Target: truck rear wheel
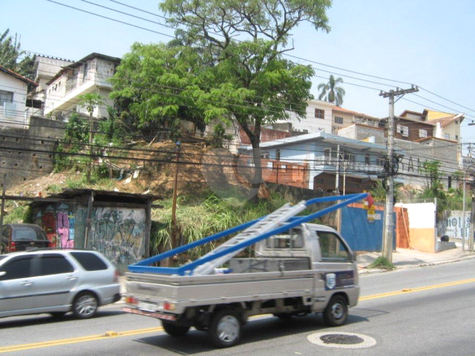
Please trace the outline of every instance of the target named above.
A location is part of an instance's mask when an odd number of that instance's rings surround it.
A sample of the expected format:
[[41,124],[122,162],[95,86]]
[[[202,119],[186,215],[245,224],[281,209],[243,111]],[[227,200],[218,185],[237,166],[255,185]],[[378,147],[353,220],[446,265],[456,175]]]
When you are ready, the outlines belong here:
[[182,336],[186,334],[189,331],[190,327],[188,326],[177,325],[177,324],[162,320],[162,325],[166,333],[171,336],[176,337]]
[[332,297],[323,314],[325,322],[328,326],[339,326],[343,325],[346,321],[348,314],[348,309],[346,299],[340,295],[336,295]]
[[224,309],[217,312],[212,318],[209,330],[210,339],[214,345],[221,348],[234,346],[239,342],[241,333],[241,321],[237,312],[233,310],[229,309]]

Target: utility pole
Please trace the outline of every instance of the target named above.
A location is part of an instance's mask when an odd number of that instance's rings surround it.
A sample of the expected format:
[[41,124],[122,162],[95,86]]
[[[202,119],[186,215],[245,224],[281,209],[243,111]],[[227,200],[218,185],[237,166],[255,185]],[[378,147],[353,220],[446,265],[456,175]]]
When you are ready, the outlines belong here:
[[[468,243],[468,249],[471,253],[472,252],[474,248],[475,224],[475,186],[473,178],[473,174],[472,177],[472,203],[470,220],[471,226],[470,232],[468,238],[469,238]],[[464,203],[465,205],[465,200]]]
[[4,226],[3,225],[4,213],[5,200],[6,190],[6,178],[7,174],[5,173],[4,172],[3,181],[2,196],[0,218],[0,227]]
[[387,139],[388,154],[387,159],[386,170],[387,176],[385,214],[383,238],[382,244],[383,252],[382,256],[392,263],[393,240],[394,224],[393,218],[394,210],[394,174],[397,169],[394,154],[394,111],[395,97],[398,97],[398,101],[403,95],[410,93],[417,92],[418,88],[414,86],[411,87],[413,88],[404,90],[397,88],[388,92],[381,92],[380,95],[385,98],[389,98],[388,136]]
[[172,249],[178,247],[177,229],[176,224],[176,209],[177,201],[178,179],[179,164],[180,154],[180,142],[176,142],[176,165],[174,185],[173,195],[172,208],[171,227],[172,231],[171,230]]

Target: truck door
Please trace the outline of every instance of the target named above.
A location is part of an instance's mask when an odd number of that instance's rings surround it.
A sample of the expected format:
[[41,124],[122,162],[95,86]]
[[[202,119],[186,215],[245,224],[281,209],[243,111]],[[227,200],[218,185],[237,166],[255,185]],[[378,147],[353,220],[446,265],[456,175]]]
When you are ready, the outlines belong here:
[[337,291],[341,290],[346,292],[351,299],[358,296],[359,291],[357,287],[358,280],[356,266],[353,260],[353,256],[349,248],[342,238],[336,233],[329,231],[317,231],[317,235],[320,248],[320,260],[314,265],[319,272],[319,291],[324,298],[315,301],[324,300],[323,304],[318,304],[321,306],[326,304],[331,296]]

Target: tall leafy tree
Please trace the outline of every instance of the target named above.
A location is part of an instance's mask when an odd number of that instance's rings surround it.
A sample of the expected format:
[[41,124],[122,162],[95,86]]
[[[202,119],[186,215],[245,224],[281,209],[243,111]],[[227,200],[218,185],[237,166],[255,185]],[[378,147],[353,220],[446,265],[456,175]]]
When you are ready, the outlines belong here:
[[320,91],[319,100],[324,100],[333,103],[337,106],[341,106],[343,103],[343,99],[345,94],[345,90],[338,84],[343,84],[343,79],[339,77],[337,79],[331,74],[327,83],[322,83],[318,85],[318,90]]
[[9,28],[4,33],[0,35],[0,65],[9,69],[26,77],[30,79],[34,79],[34,72],[33,68],[34,62],[33,58],[30,56],[26,56],[26,52],[21,49],[21,45],[19,40],[17,34],[13,37],[9,34]]
[[[141,57],[137,51],[147,49],[142,45],[135,45],[129,55],[124,58],[116,78],[121,83],[129,81],[129,86],[117,85],[118,92],[112,95],[134,99],[134,111],[142,120],[177,119],[182,118],[180,110],[190,110],[206,122],[219,121],[226,123],[236,120],[249,138],[252,145],[255,164],[254,182],[257,187],[262,176],[259,147],[262,126],[288,117],[290,111],[301,117],[305,116],[306,102],[310,98],[311,78],[314,73],[312,67],[295,64],[283,58],[284,53],[293,49],[289,44],[293,28],[304,22],[310,22],[316,30],[329,31],[326,9],[331,6],[331,0],[219,0],[166,0],[159,6],[170,18],[169,22],[177,28],[177,39],[166,45],[157,45]],[[148,102],[139,102],[137,92],[142,96],[149,96]],[[146,92],[148,88],[153,88],[155,93]]]

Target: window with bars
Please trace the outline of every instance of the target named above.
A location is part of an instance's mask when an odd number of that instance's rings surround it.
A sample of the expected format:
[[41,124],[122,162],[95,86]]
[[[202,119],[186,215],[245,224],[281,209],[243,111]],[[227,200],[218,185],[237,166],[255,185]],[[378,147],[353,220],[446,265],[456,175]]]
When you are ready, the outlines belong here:
[[427,138],[428,135],[427,130],[421,129],[419,129],[419,137],[422,138]]

